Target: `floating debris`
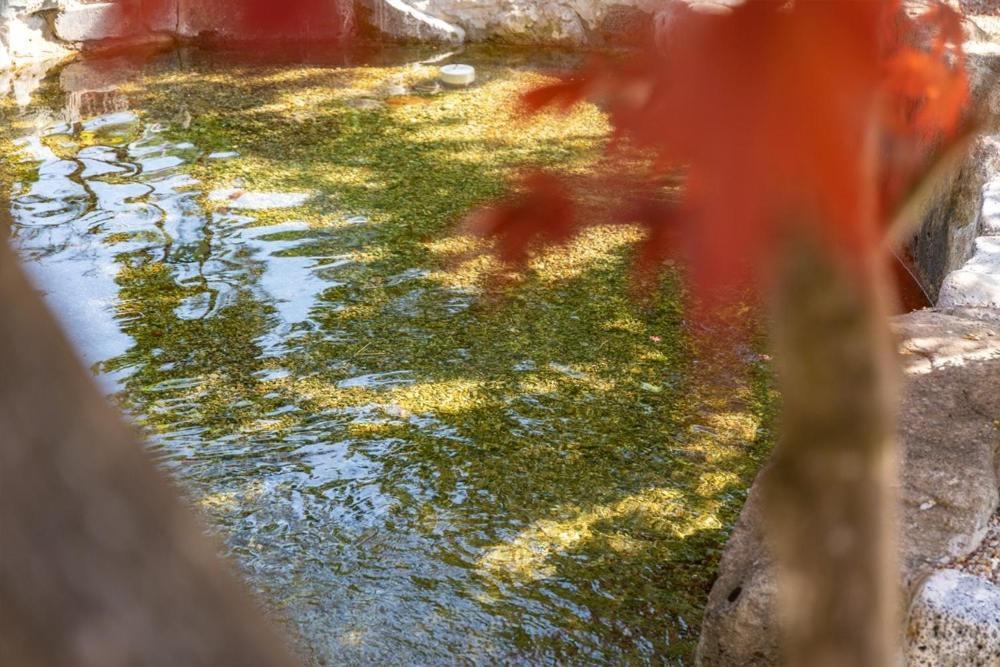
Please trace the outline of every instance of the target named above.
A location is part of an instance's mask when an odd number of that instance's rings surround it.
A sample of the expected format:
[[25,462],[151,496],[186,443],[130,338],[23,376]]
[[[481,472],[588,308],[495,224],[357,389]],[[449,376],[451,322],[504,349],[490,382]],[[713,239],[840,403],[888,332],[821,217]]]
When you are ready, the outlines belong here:
[[476,81],[476,71],[473,66],[462,64],[451,64],[441,67],[440,72],[441,80],[447,85],[459,87],[465,87],[470,85]]

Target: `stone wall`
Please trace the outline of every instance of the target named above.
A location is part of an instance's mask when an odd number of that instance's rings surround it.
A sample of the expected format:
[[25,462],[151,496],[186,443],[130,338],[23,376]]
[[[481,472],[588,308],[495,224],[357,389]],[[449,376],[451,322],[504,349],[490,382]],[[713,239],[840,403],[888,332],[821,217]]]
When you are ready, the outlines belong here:
[[518,42],[583,44],[603,41],[625,28],[640,14],[650,14],[666,3],[658,0],[410,0],[394,4],[404,4],[456,27],[470,40],[497,38]]
[[60,10],[61,0],[0,0],[0,70],[6,69],[24,64],[59,58],[69,54],[68,49],[55,38],[52,32],[51,22],[54,14]]
[[1000,130],[1000,90],[996,89],[995,82],[1000,75],[1000,53],[978,53],[973,42],[966,47],[971,51],[969,59],[970,80],[974,93],[989,120],[982,136],[975,144],[961,167],[946,179],[938,184],[925,211],[921,227],[909,241],[908,248],[918,278],[933,303],[937,302],[946,277],[963,266],[973,256],[976,239],[982,231],[982,212],[984,197],[984,186],[990,173],[1000,170],[1000,144],[995,136]]
[[[392,38],[459,43],[471,40],[499,39],[521,43],[585,45],[606,43],[622,39],[635,40],[640,31],[653,31],[654,14],[668,4],[658,0],[341,0],[330,0],[329,16],[311,16],[297,35],[276,35],[282,37],[323,39],[340,38],[349,33],[371,29]],[[0,69],[60,56],[84,43],[110,39],[140,39],[169,36],[188,39],[210,34],[225,38],[276,36],[268,34],[245,35],[240,25],[240,5],[239,1],[179,0],[135,0],[140,11],[125,15],[122,0],[0,0]]]

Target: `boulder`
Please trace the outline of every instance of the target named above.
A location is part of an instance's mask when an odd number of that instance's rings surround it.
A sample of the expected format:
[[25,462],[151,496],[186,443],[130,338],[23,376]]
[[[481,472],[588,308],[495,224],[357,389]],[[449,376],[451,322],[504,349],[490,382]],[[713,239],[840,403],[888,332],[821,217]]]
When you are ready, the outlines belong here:
[[753,667],[779,664],[779,631],[776,618],[776,604],[777,584],[772,557],[764,542],[761,488],[767,469],[761,472],[752,488],[720,562],[718,578],[711,591],[703,619],[701,639],[697,650],[696,663],[705,666],[742,665]]
[[[952,269],[944,279],[938,298],[938,305],[942,307],[985,307],[1000,308],[1000,134],[983,136],[972,156],[976,163],[976,172],[983,175],[968,183],[975,186],[974,201],[978,215],[971,218],[971,223],[963,226],[962,231],[953,231],[952,235],[964,236],[971,232],[984,235],[973,239],[967,259],[963,264]],[[949,227],[955,230],[956,226],[953,221]]]
[[[995,379],[1000,376],[1000,315],[991,310],[923,310],[895,319],[905,380],[900,416],[902,528],[901,544],[902,586],[908,598],[936,569],[977,549],[998,506],[1000,433],[993,422],[1000,413],[1000,395],[995,390]],[[696,659],[703,666],[779,664],[777,627],[774,612],[776,584],[773,561],[764,542],[759,480],[754,486],[721,561],[718,579],[710,593]]]
[[66,9],[58,14],[54,23],[54,29],[58,38],[67,42],[80,42],[92,40],[124,37],[138,27],[122,20],[122,11],[120,5],[112,2],[99,2],[101,3],[86,4]]
[[911,667],[986,667],[1000,664],[1000,588],[980,578],[954,570],[942,570],[931,575],[920,589],[910,610],[906,639],[906,663]]
[[6,65],[0,63],[0,68],[20,65],[31,62],[50,61],[64,57],[70,52],[53,37],[46,17],[42,14],[29,12],[29,8],[9,6],[0,11],[0,53],[0,61],[5,61]]
[[414,3],[401,0],[367,0],[370,22],[374,28],[383,34],[399,39],[423,41],[435,41],[445,43],[463,43],[466,39],[466,32],[463,28],[432,12],[417,8]]
[[274,26],[248,26],[238,2],[197,0],[41,0],[12,0],[15,13],[25,18],[52,12],[55,35],[63,42],[76,44],[106,40],[132,40],[158,34],[185,38],[212,35],[225,39],[285,38],[326,40],[344,37],[365,23],[392,38],[450,43],[490,39],[537,44],[603,45],[617,43],[633,43],[652,36],[655,28],[669,25],[669,17],[677,7],[691,7],[699,11],[723,11],[740,0],[479,0],[351,0],[337,4],[332,2],[302,21],[275,31]]
[[996,378],[1000,376],[1000,318],[992,318],[988,312],[955,310],[948,312],[924,310],[901,317],[895,322],[903,340],[900,347],[906,379],[899,420],[903,454],[902,469],[902,535],[904,583],[909,589],[934,568],[975,551],[985,535],[990,518],[998,506],[1000,433],[993,422],[1000,413],[1000,396],[994,391]]

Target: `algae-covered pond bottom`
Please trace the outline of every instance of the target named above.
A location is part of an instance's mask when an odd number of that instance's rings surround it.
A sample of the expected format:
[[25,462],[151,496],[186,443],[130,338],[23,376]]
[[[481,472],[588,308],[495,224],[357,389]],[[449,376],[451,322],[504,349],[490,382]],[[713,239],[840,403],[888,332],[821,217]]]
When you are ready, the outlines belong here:
[[641,302],[628,298],[628,251],[635,229],[598,226],[569,248],[538,257],[499,298],[486,288],[493,266],[455,226],[469,210],[509,191],[519,166],[527,164],[583,174],[598,160],[609,130],[596,106],[523,124],[509,112],[518,92],[574,61],[572,54],[477,48],[438,62],[471,62],[479,67],[480,83],[467,90],[440,89],[426,49],[274,59],[183,49],[144,58],[81,59],[51,71],[26,108],[0,101],[5,126],[18,150],[9,160],[14,247],[101,384],[148,435],[150,449],[212,526],[270,614],[285,624],[304,660],[317,664],[689,664],[704,604],[723,544],[771,438],[769,370],[750,349],[722,382],[685,326],[679,286],[668,276],[655,298]]

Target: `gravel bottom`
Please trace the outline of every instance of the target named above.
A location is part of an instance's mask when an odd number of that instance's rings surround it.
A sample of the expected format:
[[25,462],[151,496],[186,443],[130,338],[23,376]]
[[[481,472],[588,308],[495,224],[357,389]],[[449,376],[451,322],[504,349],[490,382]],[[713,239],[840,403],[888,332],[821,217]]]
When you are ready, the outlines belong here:
[[996,585],[1000,585],[1000,511],[991,518],[987,534],[979,548],[968,556],[955,562],[951,567],[985,579]]

